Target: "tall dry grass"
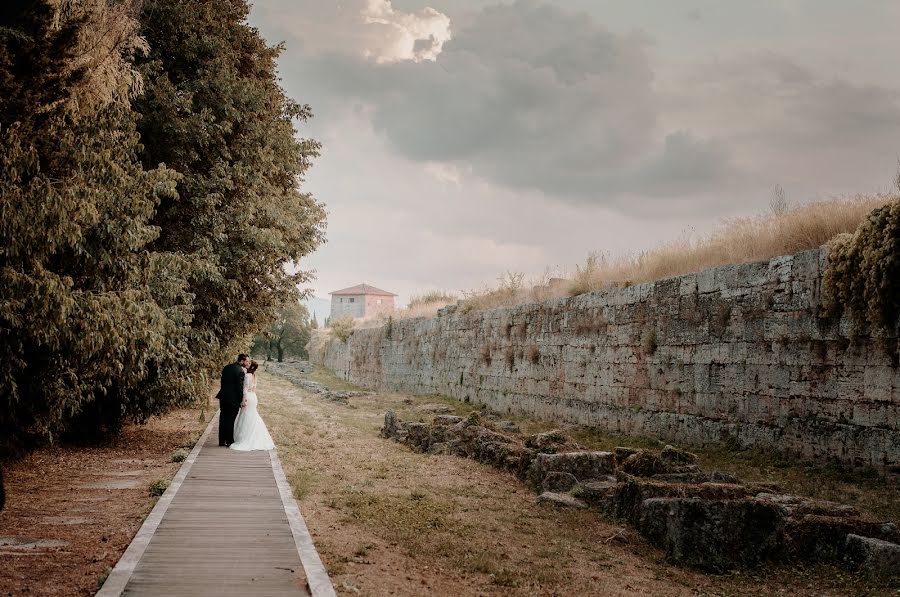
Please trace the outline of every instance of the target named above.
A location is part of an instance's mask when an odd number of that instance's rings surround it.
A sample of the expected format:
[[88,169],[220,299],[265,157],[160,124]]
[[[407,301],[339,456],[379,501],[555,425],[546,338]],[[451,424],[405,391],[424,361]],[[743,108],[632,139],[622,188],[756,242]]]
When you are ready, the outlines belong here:
[[885,194],[839,198],[791,206],[777,187],[768,213],[755,216],[726,219],[718,229],[709,235],[695,238],[685,235],[644,252],[613,259],[608,253],[596,252],[589,254],[585,262],[577,266],[574,275],[563,283],[556,283],[545,276],[534,284],[526,284],[523,274],[508,273],[502,277],[497,287],[467,294],[461,305],[462,310],[483,310],[580,294],[611,286],[624,286],[668,278],[727,264],[753,262],[820,247],[839,234],[853,232],[872,210],[899,199],[897,195]]
[[578,294],[611,284],[632,284],[658,280],[727,264],[753,262],[820,247],[838,234],[854,232],[872,210],[898,199],[894,194],[840,198],[804,204],[792,207],[779,207],[775,203],[771,213],[756,216],[726,219],[720,228],[707,236],[696,239],[684,236],[642,253],[613,260],[601,254],[593,254],[584,265],[579,267],[570,289],[570,294]]

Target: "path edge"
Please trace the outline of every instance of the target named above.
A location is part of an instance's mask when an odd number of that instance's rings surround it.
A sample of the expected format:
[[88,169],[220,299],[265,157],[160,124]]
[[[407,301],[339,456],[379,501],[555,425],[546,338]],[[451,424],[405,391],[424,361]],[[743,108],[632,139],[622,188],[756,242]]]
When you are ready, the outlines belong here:
[[127,548],[118,561],[101,588],[94,597],[118,597],[122,594],[132,575],[176,494],[187,476],[197,457],[219,417],[219,410],[210,421],[205,430],[165,491],[147,517]]
[[287,480],[276,450],[272,449],[269,453],[276,482],[301,562],[305,572],[309,589],[312,597],[335,597],[336,595],[330,578],[315,547],[311,536],[294,497],[290,486]]

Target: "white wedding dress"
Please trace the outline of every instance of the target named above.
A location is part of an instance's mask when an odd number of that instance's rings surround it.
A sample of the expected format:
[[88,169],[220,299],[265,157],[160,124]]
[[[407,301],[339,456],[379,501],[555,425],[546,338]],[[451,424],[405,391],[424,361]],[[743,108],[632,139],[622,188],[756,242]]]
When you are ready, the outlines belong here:
[[255,391],[256,387],[255,375],[247,374],[245,378],[245,394],[247,404],[239,412],[235,421],[234,430],[234,443],[230,444],[231,449],[243,451],[258,450],[270,450],[274,448],[274,444],[265,424],[257,410],[258,399]]

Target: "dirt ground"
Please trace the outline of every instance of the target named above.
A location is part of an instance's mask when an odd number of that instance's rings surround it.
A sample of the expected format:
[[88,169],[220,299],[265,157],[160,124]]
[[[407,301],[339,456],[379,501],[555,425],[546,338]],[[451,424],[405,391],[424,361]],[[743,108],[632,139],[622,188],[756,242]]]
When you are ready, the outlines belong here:
[[[127,426],[119,436],[101,445],[91,446],[66,445],[43,448],[16,462],[4,464],[7,498],[5,509],[0,514],[0,595],[93,595],[126,548],[157,500],[149,494],[149,485],[160,480],[170,480],[181,465],[171,459],[177,449],[190,450],[206,426],[199,409],[179,410],[140,426]],[[206,421],[214,411],[206,410]]]
[[[510,474],[455,456],[417,454],[401,445],[377,436],[386,410],[394,408],[403,420],[429,420],[427,404],[449,404],[458,414],[472,407],[440,398],[382,394],[351,399],[348,406],[311,394],[281,377],[263,372],[259,382],[260,410],[270,428],[286,472],[315,541],[339,594],[384,595],[851,595],[897,594],[891,591],[869,587],[864,580],[837,569],[822,566],[807,568],[773,566],[721,576],[712,576],[666,564],[662,553],[632,531],[589,511],[568,510],[536,503],[536,496]],[[352,389],[321,369],[308,376],[335,389]]]

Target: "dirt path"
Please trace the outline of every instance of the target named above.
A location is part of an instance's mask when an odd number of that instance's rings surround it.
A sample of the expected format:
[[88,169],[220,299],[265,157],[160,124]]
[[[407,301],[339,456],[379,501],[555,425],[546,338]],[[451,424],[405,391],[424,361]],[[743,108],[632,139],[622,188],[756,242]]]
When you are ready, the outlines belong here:
[[[859,594],[866,590],[829,568],[795,569],[775,568],[716,577],[666,565],[660,551],[646,544],[639,536],[588,511],[567,510],[536,503],[535,496],[511,475],[468,460],[450,456],[419,454],[377,435],[386,409],[395,408],[405,420],[429,417],[427,404],[440,399],[394,395],[376,395],[351,399],[348,406],[313,395],[275,374],[260,375],[260,409],[271,430],[287,475],[338,593],[372,595],[720,595],[830,595]],[[344,383],[317,371],[316,377],[336,389],[348,389]],[[467,406],[456,403],[457,413]]]
[[100,582],[119,559],[155,502],[148,489],[155,481],[171,479],[181,464],[172,461],[172,454],[180,448],[192,446],[204,426],[198,409],[183,409],[153,420],[144,426],[127,426],[119,437],[104,445],[88,447],[60,446],[41,449],[19,461],[5,465],[7,500],[5,509],[0,514],[0,595],[94,595]]

